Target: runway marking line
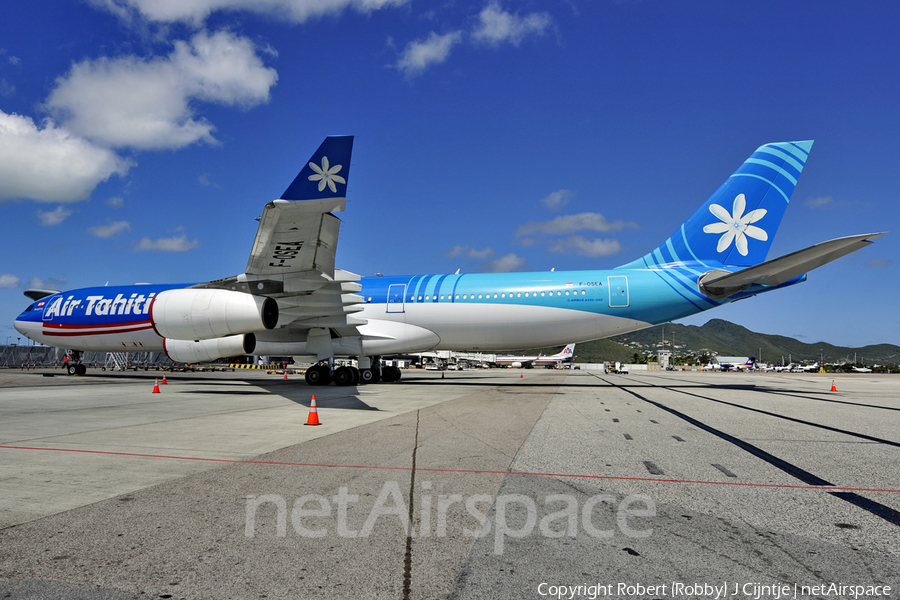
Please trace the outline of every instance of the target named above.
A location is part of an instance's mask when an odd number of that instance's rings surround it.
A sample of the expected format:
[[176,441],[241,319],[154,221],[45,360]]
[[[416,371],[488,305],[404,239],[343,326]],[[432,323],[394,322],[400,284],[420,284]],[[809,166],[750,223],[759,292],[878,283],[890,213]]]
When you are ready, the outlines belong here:
[[832,486],[774,484],[739,482],[726,482],[633,477],[578,474],[462,469],[452,469],[417,467],[397,467],[381,466],[283,462],[177,456],[92,450],[63,448],[27,447],[0,445],[0,449],[46,451],[80,453],[141,458],[151,458],[237,464],[308,467],[319,468],[336,468],[413,471],[420,472],[517,475],[551,477],[670,483],[775,488],[816,490],[832,492],[836,491],[900,493],[900,489],[855,488]]

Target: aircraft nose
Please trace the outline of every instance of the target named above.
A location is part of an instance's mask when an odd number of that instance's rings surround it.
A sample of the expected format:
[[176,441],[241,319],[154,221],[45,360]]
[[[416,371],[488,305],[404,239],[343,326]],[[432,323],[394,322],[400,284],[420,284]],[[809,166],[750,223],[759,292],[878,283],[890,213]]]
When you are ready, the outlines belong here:
[[14,327],[19,333],[23,335],[27,335],[25,331],[24,322],[18,319],[14,322]]

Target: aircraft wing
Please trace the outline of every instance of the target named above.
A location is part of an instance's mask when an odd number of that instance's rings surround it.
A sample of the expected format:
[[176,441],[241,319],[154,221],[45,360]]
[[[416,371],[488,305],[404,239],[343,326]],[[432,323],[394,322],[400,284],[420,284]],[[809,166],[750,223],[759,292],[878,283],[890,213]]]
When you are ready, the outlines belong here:
[[326,200],[294,201],[281,199],[270,202],[265,206],[245,271],[249,275],[279,280],[309,271],[321,273],[333,278],[336,246],[340,227],[340,219],[330,212],[344,210],[345,197]]
[[279,326],[291,325],[295,331],[315,327],[361,326],[365,321],[355,322],[347,316],[362,309],[355,306],[364,300],[352,292],[361,291],[357,275],[335,268],[335,255],[341,221],[333,213],[345,209],[353,136],[331,136],[324,141],[280,198],[265,204],[245,271],[242,275],[201,284],[195,287],[230,289],[274,297],[279,305]]
[[871,244],[873,239],[881,236],[888,232],[880,232],[839,238],[824,242],[807,248],[733,273],[719,270],[710,272],[701,277],[699,284],[704,293],[715,298],[723,298],[738,292],[754,284],[777,286],[803,274]]

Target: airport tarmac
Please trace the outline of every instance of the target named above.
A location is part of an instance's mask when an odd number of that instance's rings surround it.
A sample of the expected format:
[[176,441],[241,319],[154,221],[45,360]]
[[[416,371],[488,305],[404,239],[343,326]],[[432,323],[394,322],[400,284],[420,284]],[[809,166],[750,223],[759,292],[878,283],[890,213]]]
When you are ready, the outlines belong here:
[[[402,382],[354,388],[308,387],[298,375],[288,380],[261,372],[174,375],[152,395],[155,372],[46,377],[38,372],[0,371],[0,599],[231,598],[537,598],[554,597],[719,598],[880,598],[900,595],[900,428],[900,377],[864,374],[832,376],[804,374],[649,372],[624,376],[578,371],[496,369],[445,373],[405,370]],[[311,395],[316,394],[321,427],[305,426]]]

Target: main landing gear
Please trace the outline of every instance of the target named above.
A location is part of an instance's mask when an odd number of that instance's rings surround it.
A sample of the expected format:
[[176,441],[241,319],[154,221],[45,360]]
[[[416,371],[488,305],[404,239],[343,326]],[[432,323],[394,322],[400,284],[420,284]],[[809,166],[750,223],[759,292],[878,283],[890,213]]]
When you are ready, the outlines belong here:
[[361,369],[351,366],[343,366],[333,369],[328,362],[321,362],[307,369],[305,377],[307,384],[313,386],[327,385],[333,382],[336,386],[353,386],[365,384],[373,384],[381,382],[392,383],[400,380],[402,373],[398,367],[392,366],[380,366],[380,360],[373,360],[370,367]]

